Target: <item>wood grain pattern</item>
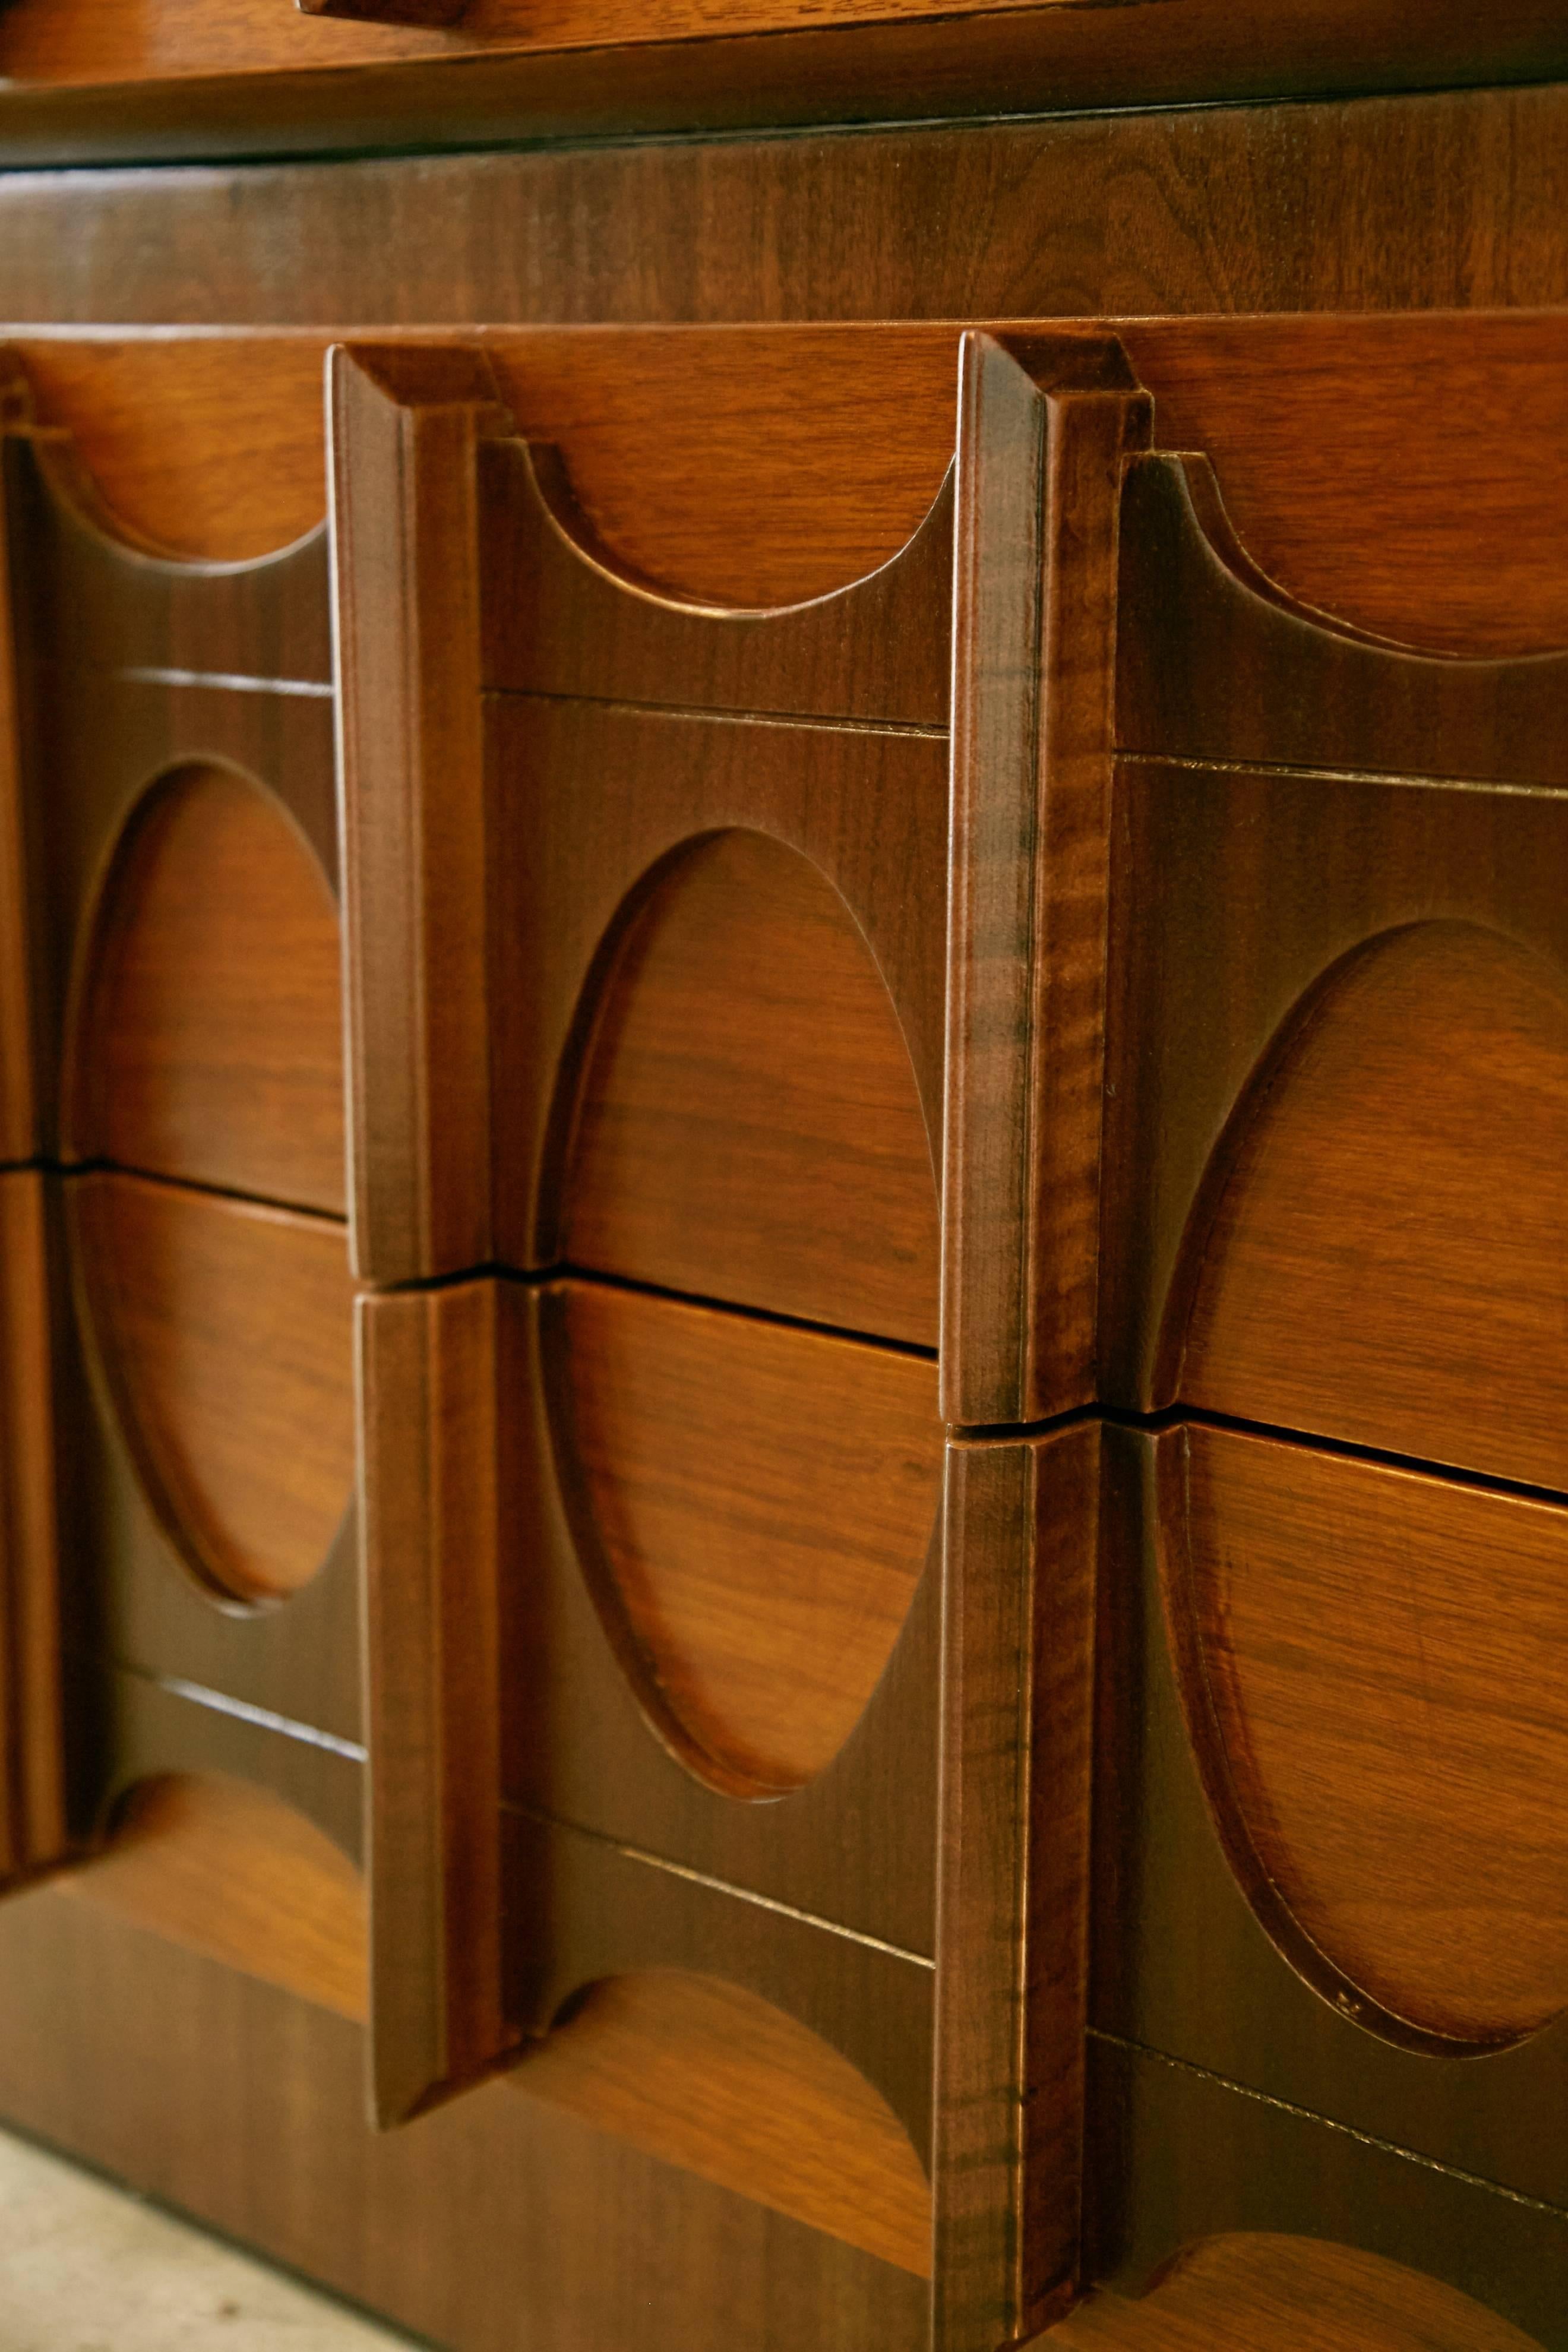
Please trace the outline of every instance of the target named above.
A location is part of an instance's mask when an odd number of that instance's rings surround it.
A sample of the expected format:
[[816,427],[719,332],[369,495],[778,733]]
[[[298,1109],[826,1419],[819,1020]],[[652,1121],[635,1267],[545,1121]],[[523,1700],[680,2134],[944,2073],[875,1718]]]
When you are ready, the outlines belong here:
[[1559,1333],[1568,1327],[1564,1266],[1568,1255],[1568,986],[1552,963],[1488,929],[1439,921],[1387,933],[1334,969],[1294,1018],[1241,1102],[1222,1149],[1223,1182],[1194,1220],[1193,1307],[1170,1371],[1171,1391],[1198,1405],[1555,1487],[1568,1484],[1557,1393]]
[[953,732],[955,813],[948,1009],[943,1328],[945,1412],[956,1423],[1024,1423],[1089,1401],[1095,1392],[1095,1299],[1112,704],[1117,491],[1121,457],[1148,432],[1148,408],[1113,341],[1059,339],[1009,345],[976,335],[966,338],[961,405]]
[[341,1224],[116,1173],[79,1179],[70,1196],[90,1328],[117,1412],[165,1533],[193,1572],[236,1599],[274,1600],[298,1589],[320,1570],[351,1496],[354,1455],[349,1281]]
[[954,1445],[950,1457],[944,1615],[942,1813],[933,2179],[937,2224],[932,2338],[940,2352],[979,2352],[1047,2325],[1069,2308],[1080,2284],[1085,2129],[1084,2032],[1089,2005],[1089,1919],[1100,1432],[1092,1423],[1041,1440]]
[[[1550,2352],[1561,2342],[1568,2260],[1568,2221],[1561,2206],[1509,2198],[1440,2161],[1417,2162],[1376,2136],[1338,2132],[1305,2108],[1262,2100],[1205,2071],[1097,2036],[1091,2040],[1097,2147],[1091,2226],[1100,2275],[1119,2294],[1141,2296],[1172,2259],[1206,2241],[1255,2232],[1322,2240],[1424,2273],[1404,2287],[1418,2347],[1444,2343],[1443,2327],[1468,2324],[1478,2352],[1520,2352],[1516,2329]],[[1378,2274],[1352,2264],[1349,2278],[1360,2291],[1348,2314],[1374,2332],[1398,2307],[1394,2285],[1366,2287]],[[1297,2331],[1279,2333],[1277,2298],[1268,2343],[1312,2342],[1311,2321],[1343,2315],[1343,2291],[1325,2281]],[[1280,2262],[1279,2284],[1309,2285],[1310,2266]],[[1351,2026],[1339,2030],[1364,2052],[1377,2046]],[[1229,2349],[1217,2313],[1209,2342]],[[1403,2063],[1431,2072],[1431,2061],[1405,2055]]]
[[[1558,233],[1564,187],[1561,88],[1439,89],[1348,108],[1332,100],[1170,114],[1068,115],[1047,97],[1046,119],[846,130],[843,88],[822,83],[792,115],[825,124],[820,136],[559,146],[544,142],[494,154],[410,153],[422,125],[434,145],[451,139],[451,98],[326,73],[268,83],[266,161],[226,182],[220,205],[202,175],[142,172],[100,180],[26,176],[22,168],[89,153],[142,163],[231,152],[247,137],[242,89],[101,88],[77,98],[10,92],[6,152],[18,172],[0,191],[0,318],[106,324],[241,322],[377,328],[390,321],[642,323],[735,320],[973,320],[1500,309],[1561,304],[1568,277]],[[649,47],[630,77],[611,58],[615,123],[624,130],[690,120],[697,45],[673,50],[679,80],[654,71],[673,51]],[[484,89],[482,67],[462,67],[464,121],[475,140],[524,137],[516,90]],[[777,129],[785,87],[775,37],[772,67],[739,86],[731,60],[719,75],[752,127]],[[532,129],[571,121],[571,89],[540,89]],[[356,162],[312,161],[326,137],[362,142]],[[882,123],[896,111],[901,90],[890,73],[878,86]],[[949,39],[961,63],[973,51],[975,26],[960,19]],[[1007,114],[1020,103],[1016,60],[994,110]],[[395,120],[404,153],[369,156]],[[954,221],[985,222],[984,235],[954,235]]]
[[906,545],[877,572],[803,604],[768,610],[717,606],[637,579],[592,530],[557,453],[513,439],[483,452],[485,680],[493,688],[754,716],[870,721],[937,730],[946,725],[951,685],[950,645],[944,625],[953,559],[949,485],[940,480],[932,505]]
[[[7,66],[44,82],[21,96],[46,100],[88,81],[83,99],[120,98],[120,141],[139,135],[143,148],[175,120],[174,98],[199,91],[205,143],[277,153],[280,123],[310,152],[334,119],[342,147],[434,141],[459,106],[471,110],[474,137],[727,127],[1128,107],[1551,77],[1563,68],[1561,27],[1547,0],[1507,0],[1481,26],[1455,0],[1426,0],[1420,8],[1283,0],[1262,34],[1215,0],[1184,0],[1157,17],[1108,22],[1082,5],[1011,0],[935,10],[927,0],[684,0],[654,26],[621,0],[549,0],[520,19],[522,0],[476,0],[457,31],[331,24],[241,0],[200,11],[197,0],[163,0],[153,17],[121,0],[20,0]],[[56,162],[113,147],[109,107],[48,108],[25,110],[29,125],[41,114]],[[347,125],[343,93],[321,90],[317,65],[372,67],[378,58],[391,70],[357,77]],[[639,43],[637,76],[617,75],[605,42]],[[149,100],[127,124],[119,73]]]
[[603,986],[574,1113],[563,1188],[563,1249],[575,1265],[899,1340],[935,1347],[938,1307],[938,1214],[930,1142],[909,1055],[888,992],[843,901],[807,860],[757,833],[731,831],[710,837],[667,866],[625,930]]
[[1504,662],[1426,656],[1328,619],[1267,578],[1237,536],[1207,459],[1146,457],[1131,468],[1124,488],[1116,735],[1122,751],[1238,765],[1256,764],[1562,786],[1568,773],[1562,747],[1562,709],[1568,698],[1568,654]]
[[521,2092],[570,2111],[668,2164],[675,2164],[924,2278],[931,2271],[931,2193],[924,2171],[903,2127],[863,2076],[817,2036],[757,1997],[712,1979],[652,1971],[606,1979],[589,1988],[560,2026],[508,2078]]
[[1287,2342],[1294,2352],[1540,2352],[1535,2341],[1468,2298],[1418,2273],[1354,2249],[1267,2232],[1217,2238],[1184,2252],[1142,2301],[1133,2304],[1114,2294],[1095,2297],[1050,2335],[1049,2342],[1080,2352],[1275,2352]]
[[[508,1807],[504,1815],[511,1924],[509,1989],[515,2014],[530,2034],[543,2035],[586,1987],[616,1977],[669,1971],[719,1979],[761,1999],[837,2051],[886,2103],[923,2163],[931,2149],[933,1973],[930,1961],[870,1938],[839,1932],[820,1916],[754,1901],[746,1888],[686,1871],[595,1833]],[[765,1843],[765,1826],[752,1835]]]
[[0,1873],[11,1876],[59,1859],[68,1843],[65,1696],[61,1653],[61,1536],[55,1398],[57,1375],[49,1202],[42,1175],[14,1170],[0,1175]]
[[634,1293],[574,1283],[559,1287],[557,1389],[551,1391],[568,1496],[578,1503],[579,1541],[613,1640],[651,1718],[693,1769],[722,1789],[774,1795],[806,1783],[836,1755],[865,1708],[908,1613],[928,1553],[940,1496],[942,1443],[931,1363],[841,1339]]
[[507,424],[480,357],[436,349],[417,367],[423,399],[403,405],[353,358],[335,351],[329,373],[340,699],[353,1135],[353,1249],[357,1272],[382,1281],[485,1262],[491,1254],[485,892],[485,824],[475,465],[479,439]]
[[74,1031],[75,1088],[68,1137],[76,1154],[342,1215],[344,1208],[341,948],[335,905],[322,873],[289,816],[257,786],[231,771],[197,767],[175,772],[138,810],[102,887]]
[[[1568,600],[1552,557],[1555,517],[1568,497],[1562,313],[1109,320],[1155,400],[1158,445],[1208,453],[1238,535],[1263,568],[1298,597],[1363,627],[1436,650],[1480,655],[1552,650],[1568,642]],[[826,593],[890,560],[927,514],[953,450],[952,392],[959,328],[914,320],[898,325],[638,329],[629,341],[580,329],[475,330],[521,433],[563,450],[574,491],[594,530],[634,572],[728,604],[780,605]],[[132,530],[186,556],[233,561],[260,556],[309,531],[323,509],[321,368],[328,333],[205,328],[186,335],[21,331],[15,337],[40,425],[68,429],[108,505]],[[1507,423],[1526,411],[1538,421],[1540,442],[1523,445]],[[232,434],[252,456],[238,476],[220,459]],[[1458,468],[1468,487],[1462,503],[1442,495]],[[867,410],[885,413],[887,429],[866,437]],[[422,316],[448,314],[432,286]],[[353,184],[369,205],[374,189],[362,166]],[[183,429],[163,429],[176,404]]]
[[1220,1823],[1257,1907],[1298,1969],[1351,2013],[1374,2028],[1486,2045],[1531,2034],[1568,2006],[1568,1912],[1558,1899],[1564,1841],[1557,1799],[1568,1734],[1559,1667],[1568,1517],[1561,1509],[1228,1433],[1192,1428],[1169,1441],[1162,1495],[1170,1604],[1194,1737]]
[[499,1626],[501,1482],[496,1286],[473,1283],[441,1291],[365,1298],[358,1322],[366,1607],[369,1868],[372,1916],[371,2100],[380,2124],[398,2123],[489,2067],[517,2037],[503,2014],[500,1808],[500,1665]]
[[646,2156],[624,2141],[496,2082],[397,2134],[368,2132],[363,2114],[363,2033],[346,2020],[47,1888],[0,1906],[0,2112],[35,2132],[429,2338],[473,2352],[514,2352],[520,2326],[553,2338],[552,2352],[596,2352],[624,2340],[653,2352],[731,2352],[743,2326],[761,2352],[921,2352],[927,2293],[922,2281],[779,2213]]
[[326,503],[322,385],[325,337],[209,332],[179,336],[93,334],[77,339],[25,334],[16,341],[39,427],[68,432],[105,502],[129,533],[188,560],[240,562],[268,555],[303,537],[321,524]]
[[519,696],[496,697],[491,714],[493,872],[507,878],[508,919],[492,929],[491,1014],[498,1088],[495,1120],[497,1256],[516,1267],[546,1266],[561,1257],[557,1222],[564,1207],[563,1136],[551,1118],[553,1074],[570,1062],[574,1021],[593,998],[594,959],[640,885],[673,852],[710,833],[739,827],[763,831],[796,847],[825,873],[858,923],[898,1013],[929,1133],[942,1118],[942,1018],[947,850],[947,743],[942,734],[728,721]]
[[327,1836],[281,1799],[256,1787],[216,1775],[171,1775],[143,1783],[131,1792],[119,1812],[104,1853],[60,1881],[62,1893],[358,2022],[367,2008],[365,1905],[363,1882],[351,1862]]

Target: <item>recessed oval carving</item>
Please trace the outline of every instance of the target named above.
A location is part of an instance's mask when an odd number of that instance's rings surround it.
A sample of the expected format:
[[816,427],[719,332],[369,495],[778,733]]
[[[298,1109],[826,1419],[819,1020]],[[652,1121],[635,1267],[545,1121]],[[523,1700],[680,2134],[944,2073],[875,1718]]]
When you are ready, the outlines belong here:
[[1556,1488],[1568,1486],[1568,1429],[1559,1403],[1568,1375],[1568,994],[1552,966],[1516,942],[1458,922],[1429,922],[1384,937],[1342,962],[1291,1021],[1237,1110],[1186,1248],[1183,1294],[1192,1304],[1173,1339],[1168,1393],[1218,1411]]
[[77,1151],[142,1170],[340,1213],[344,1207],[344,1135],[339,924],[334,900],[310,848],[281,807],[258,786],[226,768],[198,766],[176,771],[144,798],[121,840],[100,897],[73,1044],[72,1142]]
[[930,2275],[931,2216],[930,2186],[912,2142],[885,2099],[849,2061],[811,2030],[755,1994],[729,1982],[676,1970],[646,1970],[602,1979],[575,1995],[551,2035],[507,2078],[517,2089],[573,2111],[656,2157],[846,2241],[920,2276]]
[[562,1211],[564,1252],[573,1264],[879,1337],[935,1346],[938,1307],[938,1212],[931,1148],[905,1037],[884,982],[845,902],[816,866],[775,839],[733,830],[692,845],[664,869],[626,927],[599,995],[580,1083]]
[[563,1283],[546,1307],[557,1460],[580,1558],[612,1643],[646,1713],[668,1747],[710,1785],[738,1796],[777,1796],[805,1785],[839,1751],[887,1664],[921,1574],[937,1512],[944,1441],[935,1395],[939,1218],[930,1146],[907,1044],[881,975],[847,906],[815,865],[773,839],[734,830],[695,842],[651,877],[602,964],[583,1021],[559,1185],[563,1248],[573,1265],[622,1279]]
[[932,1361],[823,1334],[593,1284],[570,1284],[552,1298],[549,1328],[558,1455],[582,1558],[608,1633],[646,1711],[668,1744],[709,1783],[735,1795],[776,1796],[805,1784],[836,1755],[866,1706],[906,1618],[933,1536],[944,1451]]
[[1568,1508],[1279,1441],[1194,1426],[1164,1441],[1160,1515],[1168,1609],[1188,1724],[1212,1809],[1239,1878],[1265,1926],[1296,1969],[1343,2011],[1390,2038],[1426,2048],[1487,2048],[1523,2039],[1568,2005]]
[[187,1564],[208,1583],[240,1600],[277,1599],[300,1588],[323,1563],[348,1504],[354,1463],[351,1281],[344,1229],[336,1222],[110,1171],[80,1179],[73,1190],[79,1266],[93,1336],[117,1413],[156,1517]]

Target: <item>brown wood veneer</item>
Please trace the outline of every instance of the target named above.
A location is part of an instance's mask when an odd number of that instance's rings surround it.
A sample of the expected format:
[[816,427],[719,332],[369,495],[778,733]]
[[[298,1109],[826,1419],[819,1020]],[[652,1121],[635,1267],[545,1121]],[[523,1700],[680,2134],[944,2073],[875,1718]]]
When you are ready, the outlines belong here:
[[91,1328],[121,1423],[136,1454],[165,1533],[194,1572],[236,1600],[273,1600],[300,1589],[322,1565],[351,1498],[355,1457],[350,1319],[352,1295],[340,1223],[108,1171],[79,1179],[72,1193]]
[[340,934],[335,905],[315,858],[289,816],[251,781],[229,770],[186,768],[166,780],[136,810],[102,888],[77,1016],[69,1145],[80,1156],[341,1215],[345,1203]]

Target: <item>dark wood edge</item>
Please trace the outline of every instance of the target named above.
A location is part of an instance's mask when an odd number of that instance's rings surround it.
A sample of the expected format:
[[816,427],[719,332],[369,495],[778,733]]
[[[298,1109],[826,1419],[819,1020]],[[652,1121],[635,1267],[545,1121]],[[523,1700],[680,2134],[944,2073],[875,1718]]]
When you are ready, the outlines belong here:
[[52,1220],[44,1175],[33,1170],[6,1172],[0,1255],[0,1876],[21,1876],[60,1861],[68,1850],[64,1680],[61,1651],[60,1544],[54,1400]]
[[1120,490],[1124,456],[1148,442],[1152,410],[1115,337],[1086,333],[999,338],[971,331],[962,345],[954,606],[953,814],[950,916],[942,1299],[943,1410],[951,1423],[972,1427],[1026,1423],[1091,1401],[1096,1391],[1100,1133],[1102,1100]]
[[[0,470],[0,1161],[14,1162],[31,1159],[40,1147],[40,1126],[36,1074],[35,1000],[28,845],[25,814],[22,686],[15,578],[18,559],[10,530],[5,480]],[[16,353],[0,348],[0,440],[30,419],[30,387]]]
[[956,1445],[950,1450],[945,1585],[933,2195],[936,2202],[932,2352],[985,2352],[1052,2324],[1079,2293],[1083,2165],[1100,1428],[1087,1422],[1048,1438]]
[[1551,80],[1568,73],[1568,30],[1556,0],[1500,0],[1481,22],[1469,0],[1432,0],[1420,8],[1392,0],[1339,14],[1327,38],[1321,0],[1292,0],[1271,10],[1266,41],[1228,0],[1150,0],[1149,5],[1016,7],[961,16],[517,55],[474,48],[446,58],[363,68],[329,68],[67,89],[11,87],[0,92],[0,142],[10,168],[120,162],[450,149],[510,142],[1021,115],[1341,96]]

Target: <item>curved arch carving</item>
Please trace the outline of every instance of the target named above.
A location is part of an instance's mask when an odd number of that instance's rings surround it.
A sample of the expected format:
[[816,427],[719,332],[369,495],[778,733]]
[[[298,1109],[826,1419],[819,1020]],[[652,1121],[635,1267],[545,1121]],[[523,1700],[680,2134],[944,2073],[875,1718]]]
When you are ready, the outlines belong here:
[[216,1772],[170,1772],[140,1780],[120,1795],[100,1852],[56,1883],[62,1891],[231,1967],[275,1984],[359,2023],[369,2011],[365,1883],[353,1863],[322,1830],[271,1790]]
[[1454,2288],[1370,2252],[1325,2241],[1267,2232],[1235,2233],[1209,2239],[1182,2250],[1135,2303],[1107,2294],[1095,2298],[1053,2332],[1068,2352],[1278,2352],[1287,2344],[1310,2341],[1315,2352],[1542,2352],[1537,2342]]
[[852,2063],[814,2032],[759,1996],[725,1980],[673,1970],[647,1970],[603,1979],[580,1990],[563,2005],[550,2036],[509,2078],[521,2090],[570,2109],[652,2154],[839,2238],[921,2277],[931,2271],[931,2191],[921,2158],[891,2106]]

